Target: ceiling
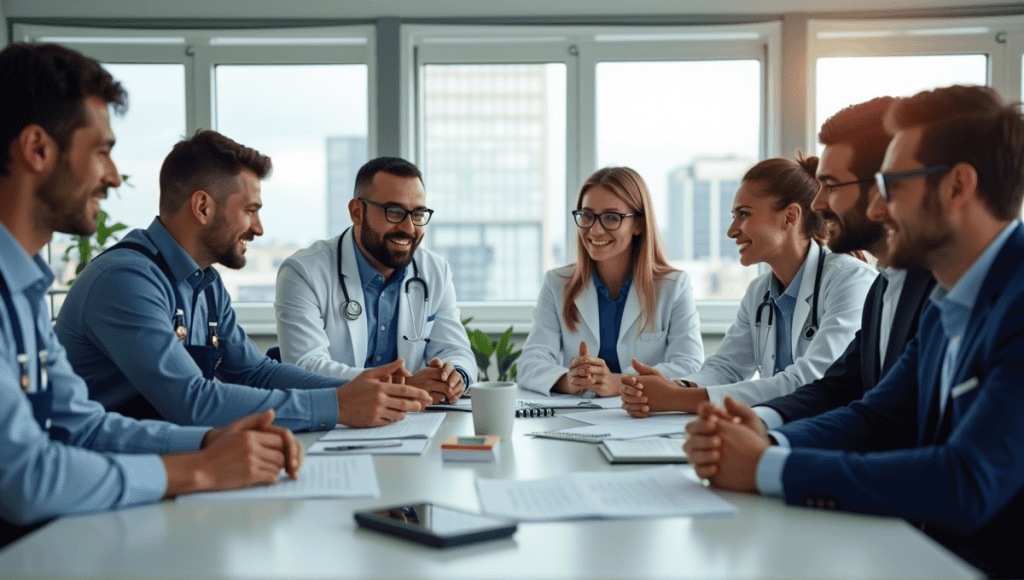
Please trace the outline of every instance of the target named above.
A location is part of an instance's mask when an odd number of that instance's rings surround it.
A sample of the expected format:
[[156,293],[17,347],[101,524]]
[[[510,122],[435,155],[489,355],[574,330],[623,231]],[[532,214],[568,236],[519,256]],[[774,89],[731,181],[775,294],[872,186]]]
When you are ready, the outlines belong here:
[[646,19],[662,15],[678,20],[691,16],[696,20],[712,20],[717,16],[777,15],[787,13],[811,13],[853,17],[876,15],[979,14],[1024,13],[1024,6],[1020,2],[999,3],[983,0],[288,0],[211,0],[197,1],[175,0],[0,0],[0,9],[7,18],[190,19],[195,18],[251,19],[367,19],[393,15],[405,19],[487,18],[492,19],[555,18],[559,19],[586,18]]

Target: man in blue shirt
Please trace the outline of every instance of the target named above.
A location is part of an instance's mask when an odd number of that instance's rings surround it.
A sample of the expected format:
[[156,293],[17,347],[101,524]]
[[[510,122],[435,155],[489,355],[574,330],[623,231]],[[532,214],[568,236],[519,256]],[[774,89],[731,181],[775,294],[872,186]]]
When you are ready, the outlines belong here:
[[684,447],[700,476],[721,487],[779,496],[793,504],[901,516],[921,525],[924,531],[990,575],[1019,577],[1024,571],[1018,551],[1021,542],[1020,521],[1024,513],[1024,423],[1019,419],[1024,400],[1019,374],[1024,365],[1024,230],[1018,218],[1024,193],[1024,118],[1018,108],[1004,106],[993,90],[982,87],[948,87],[897,101],[887,113],[886,128],[894,135],[878,178],[879,192],[868,208],[868,216],[882,222],[887,232],[892,266],[930,269],[938,284],[921,318],[919,333],[890,372],[860,400],[816,417],[791,422],[770,433],[776,446],[754,429],[759,419],[746,407],[727,400],[724,410],[707,404]]
[[36,254],[51,240],[54,231],[86,236],[95,232],[100,199],[122,182],[110,155],[115,140],[109,124],[108,104],[123,111],[126,96],[120,85],[94,61],[60,46],[13,44],[0,52],[0,277],[0,465],[0,545],[4,545],[44,520],[64,515],[125,507],[186,493],[276,482],[283,467],[295,478],[302,462],[302,448],[287,429],[272,426],[273,411],[242,419],[218,430],[131,419],[105,412],[101,405],[87,398],[85,383],[73,371],[51,327],[44,297],[54,278],[49,266]]
[[421,411],[431,400],[422,390],[392,382],[392,375],[404,376],[401,359],[343,382],[275,361],[261,354],[239,326],[226,289],[212,264],[217,263],[236,269],[244,266],[247,243],[264,232],[258,215],[262,204],[260,182],[271,172],[271,159],[214,131],[202,130],[175,145],[160,171],[160,214],[147,229],[130,232],[121,242],[94,259],[75,281],[59,315],[56,330],[76,371],[87,381],[91,396],[110,410],[141,418],[161,417],[181,425],[206,424],[219,426],[256,411],[271,408],[276,411],[276,424],[296,430],[322,430],[340,423],[354,427],[377,426],[401,420],[407,411]]

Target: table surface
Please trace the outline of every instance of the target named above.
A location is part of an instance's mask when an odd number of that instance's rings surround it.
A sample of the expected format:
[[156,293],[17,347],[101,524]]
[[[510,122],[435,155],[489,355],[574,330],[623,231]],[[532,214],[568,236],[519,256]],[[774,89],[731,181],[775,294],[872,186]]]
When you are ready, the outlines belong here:
[[[512,445],[502,444],[497,463],[443,463],[439,446],[446,436],[472,434],[471,414],[452,411],[422,456],[376,456],[374,460],[382,496],[376,499],[344,500],[257,501],[181,504],[172,501],[103,513],[59,519],[0,551],[0,577],[153,578],[445,578],[723,578],[976,578],[981,574],[902,519],[848,514],[785,505],[781,500],[748,494],[720,493],[739,508],[739,517],[594,520],[548,523],[521,523],[512,538],[441,550],[356,527],[352,513],[363,509],[429,500],[478,512],[476,477],[533,479],[579,471],[611,471],[649,467],[608,464],[594,444],[530,438],[525,433],[580,425],[562,417],[516,419]],[[299,435],[308,448],[323,433]],[[683,472],[697,479],[688,465]]]

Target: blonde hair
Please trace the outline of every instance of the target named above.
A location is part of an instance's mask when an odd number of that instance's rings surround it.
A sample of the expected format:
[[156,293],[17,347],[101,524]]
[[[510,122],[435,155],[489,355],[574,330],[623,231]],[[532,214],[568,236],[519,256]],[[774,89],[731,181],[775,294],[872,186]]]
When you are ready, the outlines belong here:
[[[644,180],[636,171],[627,167],[607,167],[594,172],[583,184],[578,195],[576,208],[581,209],[583,196],[592,186],[599,185],[611,191],[630,208],[631,212],[643,214],[636,218],[643,220],[643,230],[633,237],[630,250],[633,267],[633,284],[637,289],[641,312],[641,330],[649,325],[656,309],[657,300],[655,282],[676,270],[668,264],[653,214],[651,196]],[[578,243],[576,266],[567,284],[562,307],[562,315],[568,329],[575,333],[580,320],[580,313],[574,302],[592,278],[594,270],[594,262],[582,243]],[[579,233],[582,239],[582,228]]]

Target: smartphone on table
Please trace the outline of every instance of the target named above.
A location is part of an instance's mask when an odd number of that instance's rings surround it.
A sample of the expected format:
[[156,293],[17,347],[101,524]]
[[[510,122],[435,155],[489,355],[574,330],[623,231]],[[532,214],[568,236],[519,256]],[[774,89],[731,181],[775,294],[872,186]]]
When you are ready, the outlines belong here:
[[478,514],[458,509],[431,503],[417,503],[358,512],[353,515],[358,524],[369,529],[397,536],[436,547],[444,548],[511,536],[518,528],[515,522],[483,514]]

